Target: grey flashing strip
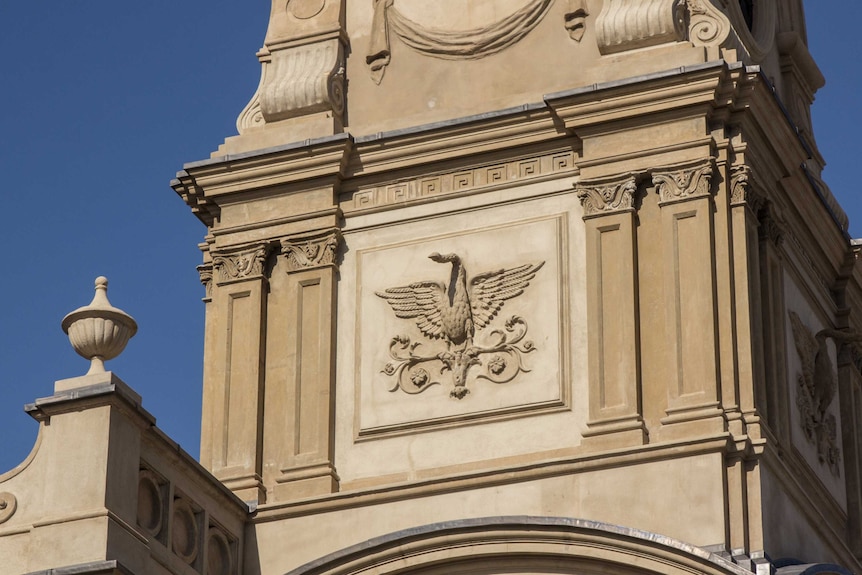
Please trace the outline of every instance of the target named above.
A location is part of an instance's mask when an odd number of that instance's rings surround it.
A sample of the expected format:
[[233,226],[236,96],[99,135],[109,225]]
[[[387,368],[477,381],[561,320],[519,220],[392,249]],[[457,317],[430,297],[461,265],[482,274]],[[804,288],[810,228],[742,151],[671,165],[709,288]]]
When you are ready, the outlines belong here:
[[291,143],[238,154],[221,156],[204,160],[196,161],[187,163],[183,165],[184,170],[221,164],[233,161],[252,158],[309,147],[325,144],[335,143],[352,139],[352,136],[348,132],[345,132],[318,138],[308,139]]
[[602,83],[598,83],[578,88],[548,94],[543,97],[545,102],[609,89],[617,87],[628,86],[652,80],[662,79],[694,72],[725,67],[731,70],[740,68],[742,64],[729,64],[724,60],[716,60],[709,62],[679,67],[668,70]]
[[358,144],[427,132],[433,130],[460,126],[482,121],[516,115],[547,108],[544,102],[538,103],[531,103],[509,108],[448,120],[424,124],[406,128],[355,137],[354,141]]
[[132,404],[136,409],[154,422],[155,418],[141,407],[142,398],[126,384],[118,379],[115,379],[109,383],[103,383],[62,391],[51,396],[36,399],[34,403],[25,405],[25,411],[29,413],[40,410],[44,407],[77,400],[116,394]]
[[512,529],[538,530],[543,528],[554,529],[569,529],[573,531],[591,531],[595,534],[603,533],[612,536],[621,536],[654,543],[683,552],[714,564],[735,575],[750,575],[752,573],[715,554],[698,547],[659,534],[597,521],[565,517],[529,516],[496,516],[491,517],[448,521],[411,528],[370,539],[325,556],[289,571],[286,575],[308,575],[321,573],[362,556],[387,549],[395,549],[410,540],[419,540],[470,532]]
[[115,560],[110,561],[99,561],[69,566],[54,568],[35,572],[31,572],[25,575],[133,575],[131,571]]

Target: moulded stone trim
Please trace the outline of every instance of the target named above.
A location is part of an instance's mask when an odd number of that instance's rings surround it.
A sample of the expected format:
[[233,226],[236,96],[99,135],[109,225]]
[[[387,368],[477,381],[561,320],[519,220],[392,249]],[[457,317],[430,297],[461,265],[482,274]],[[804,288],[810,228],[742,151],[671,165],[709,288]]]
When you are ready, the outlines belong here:
[[227,250],[212,251],[213,268],[217,271],[217,286],[232,282],[263,277],[265,262],[273,246],[267,242],[253,244]]
[[338,267],[337,256],[341,239],[340,230],[332,230],[317,234],[286,238],[281,240],[281,249],[287,263],[288,273],[303,271],[316,268],[331,266]]

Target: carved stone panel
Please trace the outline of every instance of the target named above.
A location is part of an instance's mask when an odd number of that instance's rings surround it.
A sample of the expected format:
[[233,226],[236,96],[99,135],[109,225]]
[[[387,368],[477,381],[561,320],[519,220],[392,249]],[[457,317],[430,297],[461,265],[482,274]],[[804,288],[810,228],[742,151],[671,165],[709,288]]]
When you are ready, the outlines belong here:
[[357,299],[360,310],[356,334],[359,347],[356,384],[359,397],[358,434],[362,436],[436,425],[467,416],[471,418],[562,405],[566,402],[561,320],[565,315],[564,288],[561,284],[564,216],[522,222],[488,229],[465,231],[360,251],[356,256],[358,268]]
[[814,309],[797,280],[786,271],[784,278],[786,310],[785,322],[788,406],[790,418],[790,430],[794,451],[798,453],[835,499],[843,508],[846,504],[846,496],[843,467],[844,455],[841,451],[842,422],[837,389],[836,369],[838,348],[832,335],[839,335],[836,331],[828,328]]

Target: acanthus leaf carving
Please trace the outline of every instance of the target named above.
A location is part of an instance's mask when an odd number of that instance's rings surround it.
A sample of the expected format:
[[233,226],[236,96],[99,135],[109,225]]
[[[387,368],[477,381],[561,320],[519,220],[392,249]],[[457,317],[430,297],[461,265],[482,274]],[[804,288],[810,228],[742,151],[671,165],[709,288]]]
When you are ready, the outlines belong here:
[[196,267],[199,274],[201,284],[205,287],[205,296],[204,301],[208,301],[212,299],[213,264],[202,264]]
[[272,247],[268,242],[261,242],[250,246],[246,246],[213,252],[213,267],[218,275],[217,284],[230,283],[230,282],[263,277],[265,264]]
[[482,366],[482,371],[475,377],[499,384],[511,382],[521,373],[531,371],[523,364],[523,356],[536,350],[534,343],[525,339],[528,329],[526,320],[514,315],[504,322],[504,329],[492,328],[483,344],[477,343],[477,335],[490,326],[507,300],[521,296],[545,262],[530,263],[506,269],[499,269],[478,274],[469,279],[461,257],[453,253],[442,255],[435,252],[428,257],[438,263],[451,263],[452,269],[448,285],[435,281],[420,281],[374,293],[389,304],[397,318],[414,320],[421,333],[432,342],[441,339],[445,341],[446,347],[437,352],[424,353],[422,342],[412,342],[407,335],[397,335],[391,339],[389,353],[393,361],[385,365],[381,372],[395,379],[388,391],[400,390],[412,396],[440,383],[430,374],[451,372],[453,385],[450,396],[460,400],[468,394],[467,379],[472,366]]
[[374,13],[370,46],[366,61],[375,83],[380,84],[391,58],[389,34],[394,32],[404,44],[424,55],[437,58],[452,60],[480,59],[497,53],[518,42],[531,31],[544,19],[554,0],[528,0],[523,8],[510,15],[487,26],[466,30],[452,31],[426,27],[407,18],[397,10],[394,0],[374,0]]
[[710,194],[712,177],[714,168],[712,160],[692,166],[654,170],[652,177],[653,181],[662,202],[670,202],[683,200],[695,197],[706,196]]
[[281,240],[282,252],[286,259],[289,272],[295,272],[314,268],[337,265],[337,253],[341,236],[337,230],[316,235],[288,238]]
[[731,206],[747,206],[754,214],[758,214],[766,202],[765,198],[759,193],[755,189],[753,185],[753,175],[749,166],[745,165],[738,165],[731,168],[731,183],[730,187],[731,195]]
[[585,181],[579,182],[576,186],[576,191],[584,210],[584,217],[599,215],[607,213],[623,211],[633,209],[635,196],[637,191],[637,181],[635,175],[629,175],[624,178],[607,181],[597,181],[593,182]]

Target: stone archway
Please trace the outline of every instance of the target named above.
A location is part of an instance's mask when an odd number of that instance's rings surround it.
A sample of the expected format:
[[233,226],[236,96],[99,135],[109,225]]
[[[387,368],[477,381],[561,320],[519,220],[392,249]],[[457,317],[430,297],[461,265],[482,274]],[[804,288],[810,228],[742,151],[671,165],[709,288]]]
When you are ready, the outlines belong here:
[[550,517],[490,517],[426,525],[375,538],[331,554],[290,571],[287,575],[436,575],[566,574],[593,575],[616,573],[627,575],[679,575],[697,573],[712,575],[751,575],[749,571],[700,548],[656,534],[587,520]]

